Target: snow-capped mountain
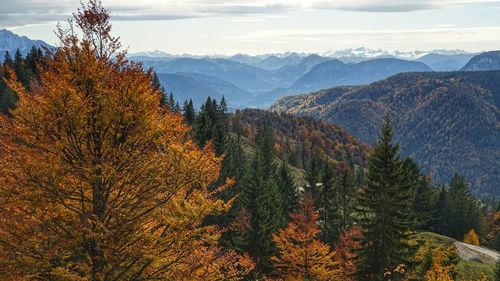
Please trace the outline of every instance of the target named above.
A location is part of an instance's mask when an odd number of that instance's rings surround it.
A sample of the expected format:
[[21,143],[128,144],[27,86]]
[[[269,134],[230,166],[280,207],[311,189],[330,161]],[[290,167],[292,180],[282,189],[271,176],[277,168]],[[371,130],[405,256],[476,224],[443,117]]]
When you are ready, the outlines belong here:
[[10,31],[5,29],[0,29],[0,61],[3,61],[5,52],[7,51],[13,56],[15,52],[19,49],[22,54],[26,55],[33,46],[38,48],[43,47],[52,47],[45,42],[41,40],[33,40],[25,36],[20,36]]
[[415,60],[425,55],[432,54],[450,55],[465,54],[471,54],[463,50],[456,49],[454,50],[448,50],[442,49],[427,51],[402,51],[396,50],[392,51],[388,51],[380,49],[371,49],[363,47],[353,49],[344,49],[333,51],[329,51],[322,54],[323,56],[342,59],[342,58],[346,59],[351,58],[366,59],[388,57],[392,57],[400,59]]

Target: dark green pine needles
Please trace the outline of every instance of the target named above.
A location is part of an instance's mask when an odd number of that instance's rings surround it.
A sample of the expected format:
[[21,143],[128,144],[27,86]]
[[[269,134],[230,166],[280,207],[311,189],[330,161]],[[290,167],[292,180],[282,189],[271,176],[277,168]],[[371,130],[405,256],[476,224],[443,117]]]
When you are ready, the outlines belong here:
[[415,180],[410,168],[398,156],[399,146],[391,143],[393,135],[392,123],[387,116],[381,130],[380,136],[369,161],[366,181],[360,192],[358,211],[360,216],[358,219],[363,232],[363,237],[361,242],[362,248],[358,256],[359,279],[373,281],[384,280],[384,272],[392,271],[400,264],[409,265],[407,253],[408,249],[407,241],[413,222],[410,210],[414,195],[414,186]]

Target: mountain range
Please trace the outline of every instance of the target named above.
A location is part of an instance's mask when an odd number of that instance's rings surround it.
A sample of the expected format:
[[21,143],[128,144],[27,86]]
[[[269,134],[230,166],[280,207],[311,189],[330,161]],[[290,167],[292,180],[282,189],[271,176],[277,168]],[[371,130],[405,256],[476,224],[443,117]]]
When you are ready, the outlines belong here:
[[346,129],[362,141],[373,144],[377,138],[379,127],[386,113],[391,116],[395,126],[395,141],[401,144],[402,155],[411,157],[421,165],[423,171],[433,177],[436,182],[445,184],[456,172],[465,175],[472,185],[475,192],[484,195],[499,196],[498,184],[500,180],[499,166],[500,152],[500,71],[475,71],[473,72],[435,72],[403,73],[368,85],[336,87],[309,94],[286,97],[280,100],[272,106],[271,110],[302,116],[308,116],[333,123]]
[[[461,50],[412,51],[387,51],[360,47],[355,49],[346,49],[318,54],[312,54],[291,52],[259,55],[240,54],[229,56],[172,55],[161,51],[145,52],[127,55],[132,60],[143,62],[144,68],[152,68],[159,74],[162,85],[180,101],[191,98],[197,107],[209,96],[218,97],[227,96],[230,108],[259,107],[267,107],[283,96],[314,91],[341,85],[358,85],[370,83],[398,73],[417,71],[453,71],[462,69],[473,55]],[[0,52],[8,50],[12,54],[18,47],[24,55],[33,46],[50,46],[39,40],[32,40],[26,37],[17,35],[8,30],[0,30]]]
[[20,36],[8,30],[4,29],[0,29],[0,62],[3,62],[5,52],[8,51],[13,58],[15,52],[19,49],[22,55],[25,56],[30,50],[33,46],[37,48],[47,47],[50,48],[50,45],[41,40],[33,40],[25,36]]

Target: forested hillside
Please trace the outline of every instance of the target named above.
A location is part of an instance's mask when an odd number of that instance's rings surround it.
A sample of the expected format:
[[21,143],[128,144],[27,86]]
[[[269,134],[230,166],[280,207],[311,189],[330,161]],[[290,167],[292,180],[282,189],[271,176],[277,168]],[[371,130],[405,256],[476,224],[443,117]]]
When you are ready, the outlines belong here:
[[394,119],[395,133],[395,140],[401,143],[401,153],[416,160],[425,172],[431,175],[436,182],[443,183],[455,173],[462,173],[471,182],[476,194],[499,196],[498,186],[499,178],[498,168],[500,131],[498,112],[500,100],[500,72],[452,72],[450,73],[410,73],[396,75],[387,79],[364,86],[334,88],[307,95],[294,96],[283,98],[273,106],[273,110],[325,120],[343,127],[365,142],[374,143],[377,138],[378,127],[384,115],[389,114]]

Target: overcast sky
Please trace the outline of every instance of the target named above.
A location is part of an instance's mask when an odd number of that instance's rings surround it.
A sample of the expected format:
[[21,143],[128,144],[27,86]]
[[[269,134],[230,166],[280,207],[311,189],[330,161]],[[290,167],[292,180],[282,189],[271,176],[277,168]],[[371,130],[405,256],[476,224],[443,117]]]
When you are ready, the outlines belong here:
[[[103,0],[103,5],[111,10],[115,34],[120,36],[123,44],[131,52],[159,50],[175,54],[227,54],[244,53],[255,54],[290,51],[305,52],[322,52],[347,48],[364,47],[389,50],[402,50],[463,49],[469,51],[479,51],[500,49],[500,0],[335,0],[331,1],[325,0]],[[57,21],[66,21],[79,6],[80,0],[0,0],[0,28],[5,28],[34,39],[41,39],[56,45],[56,39],[53,33]]]

